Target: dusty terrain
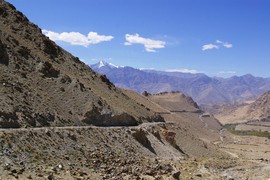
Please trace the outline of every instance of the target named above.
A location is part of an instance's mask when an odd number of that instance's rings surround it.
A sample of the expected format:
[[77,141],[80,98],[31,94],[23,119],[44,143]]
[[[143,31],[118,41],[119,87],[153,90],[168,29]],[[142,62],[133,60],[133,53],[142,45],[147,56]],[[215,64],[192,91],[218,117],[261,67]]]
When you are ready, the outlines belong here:
[[[0,159],[2,165],[0,168],[2,178],[7,179],[22,179],[26,178],[31,179],[103,179],[192,179],[264,179],[268,178],[270,152],[268,149],[270,141],[266,138],[253,137],[249,136],[238,136],[230,134],[220,126],[212,116],[205,115],[201,113],[179,112],[170,112],[163,115],[167,123],[160,122],[154,123],[144,123],[138,126],[126,127],[106,127],[84,126],[58,127],[25,128],[13,129],[0,129],[1,149]],[[135,93],[128,93],[133,97],[137,96],[141,103],[146,102],[151,103],[148,99]],[[156,104],[152,101],[152,108]]]
[[[179,168],[169,162],[173,159],[178,162],[185,156],[176,149],[165,139],[163,135],[158,133],[159,128],[167,131],[164,125],[151,126],[146,125],[132,128],[115,127],[109,128],[87,127],[42,128],[5,130],[1,130],[1,162],[3,163],[1,167],[1,177],[22,179],[26,178],[41,179],[52,177],[58,179],[110,179],[114,178],[121,179],[134,179],[137,177],[154,177],[163,176],[168,177],[172,176],[174,172],[179,171]],[[167,148],[160,148],[163,146]]]
[[270,143],[269,139],[264,137],[248,136],[240,136],[232,135],[233,141],[227,143],[219,144],[221,150],[230,154],[238,161],[242,162],[241,165],[236,166],[228,169],[224,171],[227,175],[236,179],[258,179],[262,180],[270,178],[270,154],[269,147]]
[[27,18],[4,0],[0,5],[0,130],[0,179],[145,179],[264,179],[268,178],[269,163],[268,139],[264,138],[235,136],[229,133],[211,114],[202,112],[193,100],[180,93],[166,93],[150,96],[143,96],[133,92],[116,88],[106,77],[96,73],[78,59],[62,49],[43,35],[37,26],[29,22]]
[[232,139],[226,143],[220,143],[219,146],[222,151],[229,153],[236,158],[241,160],[245,162],[242,166],[238,166],[230,169],[230,174],[234,175],[240,179],[244,179],[244,177],[249,177],[249,179],[269,179],[270,177],[269,168],[270,170],[270,154],[269,147],[270,143],[269,139],[270,135],[269,112],[269,92],[266,92],[255,101],[246,103],[237,107],[228,109],[214,116],[218,118],[221,123],[226,125],[227,129],[231,131],[234,135],[230,134]]

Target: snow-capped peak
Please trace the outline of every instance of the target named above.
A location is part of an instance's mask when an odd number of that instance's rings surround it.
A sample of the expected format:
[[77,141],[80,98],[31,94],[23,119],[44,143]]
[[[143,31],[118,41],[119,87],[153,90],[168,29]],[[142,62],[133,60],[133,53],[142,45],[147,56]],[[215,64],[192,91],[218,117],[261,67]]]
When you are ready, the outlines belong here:
[[103,60],[101,60],[97,63],[89,66],[94,69],[114,69],[123,68],[126,66],[118,66],[111,63],[108,63]]
[[101,60],[100,60],[98,64],[98,68],[100,68],[106,65],[104,64],[108,64],[107,63]]
[[118,68],[120,67],[111,63],[108,63],[110,67],[114,68]]
[[106,66],[110,67],[111,68],[119,68],[123,66],[118,66],[111,63],[108,63],[102,60],[100,60],[98,64],[98,68],[100,68]]

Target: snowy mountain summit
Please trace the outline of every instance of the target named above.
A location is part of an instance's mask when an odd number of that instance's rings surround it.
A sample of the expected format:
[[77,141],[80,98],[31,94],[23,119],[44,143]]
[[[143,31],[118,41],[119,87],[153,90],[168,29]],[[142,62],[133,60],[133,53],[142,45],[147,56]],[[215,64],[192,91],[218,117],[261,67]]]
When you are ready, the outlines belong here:
[[119,68],[123,66],[118,66],[111,63],[107,63],[106,61],[102,60],[101,60],[97,63],[90,66],[94,69],[107,68]]

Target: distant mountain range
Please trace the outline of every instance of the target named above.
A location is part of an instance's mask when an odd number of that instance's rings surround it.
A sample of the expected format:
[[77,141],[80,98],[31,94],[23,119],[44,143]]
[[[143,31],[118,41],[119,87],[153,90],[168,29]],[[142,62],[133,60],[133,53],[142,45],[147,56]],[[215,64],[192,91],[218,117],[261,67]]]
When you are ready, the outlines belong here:
[[260,95],[270,89],[270,78],[253,77],[255,76],[249,74],[241,76],[235,76],[228,78],[210,77],[202,73],[193,74],[189,73],[159,71],[151,70],[142,70],[129,67],[118,66],[102,61],[98,63],[90,66],[92,69],[101,74],[105,74],[116,86],[133,90],[139,93],[146,91],[152,93],[158,93],[168,91],[180,91],[187,95],[192,97],[198,104],[214,104],[233,103],[256,99]]

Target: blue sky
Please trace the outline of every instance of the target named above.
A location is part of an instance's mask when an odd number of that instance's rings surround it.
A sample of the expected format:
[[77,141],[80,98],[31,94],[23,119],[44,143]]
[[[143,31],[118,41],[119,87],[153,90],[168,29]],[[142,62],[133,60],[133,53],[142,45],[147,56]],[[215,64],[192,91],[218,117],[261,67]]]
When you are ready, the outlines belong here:
[[153,68],[159,70],[172,70],[198,72],[202,72],[212,76],[221,76],[226,77],[251,73],[256,76],[270,77],[270,44],[270,0],[138,0],[134,1],[128,0],[78,0],[74,1],[60,0],[30,0],[26,2],[21,0],[7,0],[42,29],[44,33],[68,51],[82,59],[88,64],[92,64],[102,60],[118,65],[140,68]]

